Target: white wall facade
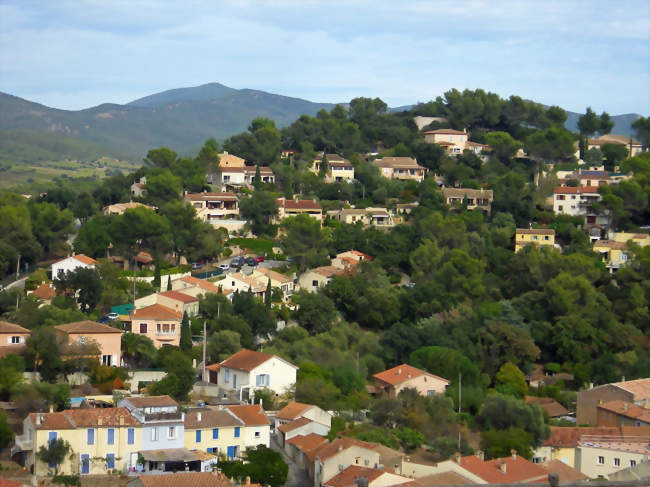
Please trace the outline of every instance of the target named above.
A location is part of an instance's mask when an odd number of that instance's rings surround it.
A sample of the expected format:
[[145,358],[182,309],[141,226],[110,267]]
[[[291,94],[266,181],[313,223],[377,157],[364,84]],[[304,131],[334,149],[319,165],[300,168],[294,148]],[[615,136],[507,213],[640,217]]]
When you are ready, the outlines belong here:
[[52,264],[52,279],[56,279],[60,271],[67,272],[71,272],[79,268],[93,268],[96,266],[92,265],[86,264],[78,260],[73,257],[69,257],[63,260]]
[[[245,386],[249,386],[251,390],[267,388],[273,391],[277,394],[284,394],[295,384],[297,367],[290,364],[274,356],[249,372],[223,367],[218,371],[218,383],[223,389],[230,390],[239,390]],[[268,382],[258,383],[257,378],[258,375],[263,375],[268,377]]]

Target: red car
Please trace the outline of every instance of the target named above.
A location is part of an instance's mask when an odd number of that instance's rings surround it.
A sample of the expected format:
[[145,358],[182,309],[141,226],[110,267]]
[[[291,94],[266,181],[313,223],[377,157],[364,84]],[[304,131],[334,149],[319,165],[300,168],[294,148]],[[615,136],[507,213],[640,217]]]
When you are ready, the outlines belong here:
[[261,256],[258,256],[254,257],[255,262],[259,263],[264,261],[265,259],[265,258]]

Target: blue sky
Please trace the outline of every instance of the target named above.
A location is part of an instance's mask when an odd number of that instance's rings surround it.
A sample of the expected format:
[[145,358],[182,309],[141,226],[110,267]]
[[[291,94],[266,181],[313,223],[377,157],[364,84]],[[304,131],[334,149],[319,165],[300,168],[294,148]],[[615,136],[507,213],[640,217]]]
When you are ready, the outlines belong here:
[[512,94],[582,112],[588,104],[598,111],[650,114],[650,1],[555,1],[551,0],[519,1],[428,0],[424,1],[306,0],[161,1],[145,0],[0,0],[0,90],[56,108],[80,109],[106,102],[122,103],[164,90],[216,81],[234,88],[251,88],[323,102],[345,102],[356,96],[380,97],[392,107],[432,99],[451,88],[483,88],[507,97]]

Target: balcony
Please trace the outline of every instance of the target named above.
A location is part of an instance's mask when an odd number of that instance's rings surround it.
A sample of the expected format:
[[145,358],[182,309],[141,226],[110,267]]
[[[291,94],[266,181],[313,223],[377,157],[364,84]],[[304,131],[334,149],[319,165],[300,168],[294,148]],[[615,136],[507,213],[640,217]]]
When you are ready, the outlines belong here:
[[12,456],[21,451],[31,451],[33,448],[33,441],[28,439],[27,435],[15,436],[15,444],[11,448],[11,454]]
[[184,420],[184,415],[181,411],[149,413],[145,413],[137,409],[132,411],[132,415],[140,421],[145,423],[150,422],[176,422]]

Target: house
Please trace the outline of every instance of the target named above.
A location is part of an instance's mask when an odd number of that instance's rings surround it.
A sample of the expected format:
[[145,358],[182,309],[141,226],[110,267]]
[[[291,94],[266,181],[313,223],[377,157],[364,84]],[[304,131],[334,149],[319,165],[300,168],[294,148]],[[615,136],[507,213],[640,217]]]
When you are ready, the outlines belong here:
[[217,471],[202,471],[200,472],[184,472],[142,475],[126,483],[126,487],[233,487],[233,485],[225,475]]
[[323,266],[308,270],[299,276],[298,283],[300,289],[310,292],[316,292],[320,288],[326,286],[335,276],[343,274],[345,270],[332,266]]
[[613,235],[613,240],[617,242],[623,242],[627,243],[631,241],[635,244],[642,247],[650,245],[650,234],[640,233],[632,233],[618,232]]
[[650,426],[650,408],[643,407],[620,400],[615,400],[597,405],[597,426]]
[[550,426],[551,434],[547,439],[543,440],[541,445],[534,451],[532,459],[533,463],[539,464],[554,460],[558,460],[567,465],[575,468],[577,464],[576,461],[576,449],[581,437],[585,435],[600,435],[605,436],[620,435],[622,431],[618,428],[590,427],[564,427]]
[[354,268],[364,261],[371,261],[374,259],[369,255],[364,253],[356,250],[348,250],[350,251],[345,251],[338,254],[335,257],[332,261],[332,266],[344,270]]
[[448,153],[453,154],[461,154],[465,148],[468,141],[468,135],[466,130],[460,131],[446,128],[424,132],[424,141],[428,143],[434,143],[443,146]]
[[[23,420],[23,434],[16,438],[16,451],[21,451],[25,466],[33,470],[34,475],[43,476],[56,467],[62,474],[107,474],[113,470],[125,472],[136,468],[139,451],[143,440],[141,424],[125,407],[109,408],[71,409],[53,413],[31,413]],[[70,445],[71,451],[60,465],[49,465],[39,460],[37,454],[40,448],[46,446],[51,440],[66,440]]]
[[427,170],[423,167],[417,164],[416,159],[408,157],[383,157],[383,158],[372,161],[372,165],[378,168],[382,176],[389,179],[408,180],[413,180],[420,182],[423,180]]
[[181,292],[184,294],[195,297],[204,296],[208,294],[218,294],[220,291],[219,286],[209,281],[191,276],[185,276],[183,277],[172,281],[172,290]]
[[186,193],[183,200],[195,209],[197,218],[218,228],[223,220],[238,220],[239,214],[239,198],[232,192],[204,192],[200,193]]
[[587,146],[587,150],[594,148],[600,148],[606,144],[613,144],[622,145],[627,148],[629,156],[634,157],[644,151],[643,144],[639,141],[623,135],[613,134],[607,134],[601,136],[596,139],[588,139]]
[[276,433],[279,438],[279,443],[287,450],[287,441],[298,436],[307,436],[311,434],[315,434],[324,437],[329,433],[330,427],[324,424],[312,420],[305,417],[301,417],[295,420],[277,427]]
[[[352,162],[337,154],[326,154],[325,156],[327,167],[325,174],[325,181],[329,183],[345,181],[350,182],[354,180],[355,173],[354,166]],[[323,158],[323,154],[320,154],[313,162],[310,170],[316,174],[320,173]]]
[[344,437],[336,439],[330,443],[324,444],[313,452],[314,457],[313,464],[311,464],[308,473],[313,480],[314,487],[319,487],[326,484],[325,483],[351,465],[376,468],[380,465],[380,457],[378,452],[374,448],[374,444],[365,442],[351,438]]
[[122,360],[121,349],[121,343],[122,331],[105,324],[101,324],[93,321],[86,320],[77,322],[60,325],[54,327],[57,339],[68,346],[81,346],[91,344],[97,344],[100,354],[97,358],[101,361],[102,365],[121,367]]
[[258,168],[260,173],[260,179],[262,183],[275,183],[275,176],[273,172],[269,167],[261,166],[245,166],[243,167],[228,167],[220,168],[208,181],[208,183],[217,185],[223,190],[230,188],[252,188],[254,184]]
[[577,424],[597,425],[597,408],[598,404],[618,400],[633,404],[647,408],[650,407],[650,378],[644,378],[633,380],[607,384],[579,391],[577,395]]
[[287,218],[301,214],[306,214],[322,223],[322,208],[320,204],[314,200],[306,199],[288,199],[283,197],[277,199],[276,203],[278,207],[278,215],[275,221],[278,223]]
[[280,289],[283,294],[285,302],[291,297],[295,289],[295,284],[293,278],[267,268],[254,269],[253,277],[263,281],[265,279],[271,283],[271,287]]
[[219,154],[219,168],[245,167],[245,159],[234,155],[225,151]]
[[168,291],[157,293],[157,303],[173,310],[179,313],[188,315],[188,317],[193,317],[199,314],[199,299],[196,297],[180,291],[171,291]]
[[576,468],[586,475],[591,478],[602,478],[606,479],[612,474],[626,468],[633,467],[642,462],[647,461],[650,441],[650,435],[634,437],[608,436],[582,436],[577,448],[576,455],[577,463]]
[[608,269],[612,272],[626,265],[632,258],[631,254],[628,250],[627,243],[620,242],[609,240],[596,240],[593,244],[593,252],[598,253]]
[[258,274],[258,276],[252,275],[246,275],[241,272],[236,272],[225,276],[227,277],[219,282],[236,292],[250,292],[258,297],[263,298],[268,284],[268,277]]
[[446,388],[450,383],[448,380],[429,373],[406,364],[400,365],[373,375],[376,387],[391,397],[395,397],[404,389],[409,388],[416,389],[419,394],[423,396],[429,396],[435,394],[441,394],[445,392]]
[[579,216],[586,215],[588,206],[600,201],[601,197],[598,192],[598,188],[593,186],[585,186],[575,187],[566,186],[555,188],[553,194],[553,210],[555,214],[564,214],[574,216]]
[[4,321],[0,321],[0,357],[10,354],[20,354],[25,349],[26,341],[31,335],[31,331],[18,325]]
[[315,405],[314,405],[292,401],[275,414],[275,424],[276,428],[283,424],[287,424],[300,418],[305,418],[325,425],[329,428],[331,425],[332,415],[328,412]]
[[147,192],[146,189],[146,177],[144,176],[138,180],[131,185],[130,190],[132,197],[141,197],[145,196]]
[[240,391],[247,388],[252,395],[253,389],[270,389],[277,395],[286,393],[296,383],[296,374],[298,367],[277,356],[249,350],[243,349],[220,363],[220,368],[218,372],[218,384],[222,389]]
[[552,398],[546,397],[526,396],[524,401],[528,404],[536,404],[547,414],[549,418],[557,418],[568,417],[570,414],[568,410],[561,404]]
[[256,448],[261,445],[270,448],[270,422],[263,409],[261,404],[252,404],[250,405],[229,405],[224,408],[240,420],[244,424],[242,435],[244,448]]
[[525,483],[546,481],[548,476],[547,472],[544,468],[529,461],[517,454],[517,450],[512,450],[511,456],[486,461],[480,456],[474,455],[462,457],[457,453],[456,461],[461,469],[459,473],[464,476],[472,476],[480,478],[483,483],[494,484]]
[[156,304],[135,310],[130,313],[131,325],[131,332],[134,333],[144,335],[152,340],[156,349],[168,345],[178,346],[180,342],[180,335],[182,314],[175,310],[159,304]]
[[541,464],[542,467],[550,474],[555,474],[561,483],[565,483],[579,481],[585,481],[590,479],[578,470],[570,466],[559,460],[552,460]]
[[551,229],[516,229],[515,238],[515,252],[517,252],[526,246],[531,244],[540,247],[554,247],[555,243],[555,230]]
[[43,283],[34,290],[30,294],[35,297],[39,301],[40,305],[39,306],[50,305],[52,300],[57,294],[55,289],[51,283]]
[[403,484],[412,482],[412,479],[386,471],[382,468],[370,468],[357,465],[351,465],[327,481],[323,483],[323,487],[357,487],[358,485],[356,481],[360,478],[366,478],[368,487],[380,487],[389,486],[394,487]]
[[137,202],[130,202],[126,203],[119,203],[106,206],[103,210],[104,215],[121,215],[127,210],[136,208],[141,207],[154,211],[157,209],[156,207],[147,205]]
[[77,254],[56,262],[52,264],[52,278],[55,279],[58,277],[60,272],[72,272],[79,268],[87,268],[94,269],[97,261],[83,254]]
[[467,210],[481,209],[484,213],[489,214],[491,210],[491,204],[493,200],[493,191],[491,190],[462,188],[443,188],[442,191],[444,202],[447,206],[453,207],[457,207],[462,205],[466,205]]
[[369,207],[362,209],[353,208],[328,211],[327,216],[342,223],[353,224],[360,222],[364,225],[371,225],[376,227],[389,228],[395,225],[392,214],[385,208],[380,208]]
[[313,464],[313,452],[328,442],[327,438],[323,436],[315,434],[294,436],[285,443],[285,451],[289,457],[295,461],[301,468],[308,470],[309,468],[310,460]]
[[243,421],[225,409],[206,409],[188,412],[185,416],[184,425],[184,445],[188,450],[196,449],[217,455],[221,454],[230,459],[240,458],[241,453],[245,451],[243,430],[245,426]]

